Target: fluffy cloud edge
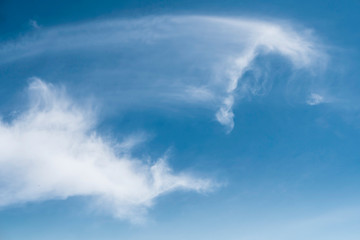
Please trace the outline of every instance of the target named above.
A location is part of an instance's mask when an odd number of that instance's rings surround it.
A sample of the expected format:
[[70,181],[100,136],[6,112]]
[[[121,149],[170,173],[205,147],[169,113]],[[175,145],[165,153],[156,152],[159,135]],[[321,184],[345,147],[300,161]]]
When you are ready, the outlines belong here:
[[149,207],[153,205],[157,197],[178,190],[194,191],[200,193],[207,192],[213,190],[216,184],[212,180],[197,177],[189,173],[175,173],[168,165],[165,158],[149,163],[131,156],[131,149],[138,140],[122,143],[108,141],[95,131],[96,123],[94,114],[89,112],[88,108],[81,107],[68,97],[65,92],[37,78],[33,78],[29,86],[30,104],[29,108],[9,122],[0,121],[0,177],[0,206],[4,207],[15,204],[44,201],[54,199],[66,199],[70,197],[82,196],[89,197],[98,210],[103,211],[117,218],[138,222],[144,220],[144,214]]

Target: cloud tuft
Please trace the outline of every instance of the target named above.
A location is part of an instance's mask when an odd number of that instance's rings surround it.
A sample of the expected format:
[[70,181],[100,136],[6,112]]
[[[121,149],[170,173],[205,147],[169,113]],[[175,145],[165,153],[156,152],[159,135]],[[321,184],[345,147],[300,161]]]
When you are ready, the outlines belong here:
[[146,209],[153,204],[155,199],[159,196],[177,190],[189,190],[199,192],[209,191],[213,185],[210,180],[198,178],[187,173],[174,173],[167,164],[165,159],[160,159],[153,164],[131,157],[131,149],[133,145],[140,141],[138,137],[134,139],[129,139],[123,143],[112,143],[107,141],[94,130],[95,125],[94,114],[86,108],[78,106],[66,96],[65,91],[48,84],[37,78],[33,78],[29,88],[30,104],[29,108],[9,123],[0,120],[0,206],[57,199],[64,199],[75,196],[89,196],[97,208],[119,218],[128,219],[135,222],[141,220]]

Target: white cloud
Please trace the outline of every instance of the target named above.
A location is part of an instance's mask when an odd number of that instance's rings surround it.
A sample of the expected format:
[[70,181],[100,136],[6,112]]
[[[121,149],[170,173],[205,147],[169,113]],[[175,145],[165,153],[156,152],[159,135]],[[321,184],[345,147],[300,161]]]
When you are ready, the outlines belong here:
[[306,103],[309,105],[317,105],[325,102],[325,101],[324,97],[320,95],[315,93],[311,93],[310,96],[308,96]]
[[40,29],[40,26],[36,20],[31,20],[33,19],[29,20],[29,25],[35,29]]
[[224,99],[223,103],[219,110],[217,111],[216,116],[217,120],[223,125],[227,127],[227,132],[229,132],[233,129],[234,125],[234,113],[232,112],[232,108],[234,101],[234,99],[232,95],[229,95],[228,97]]
[[199,87],[189,86],[185,91],[184,98],[191,101],[195,101],[204,102],[211,101],[215,98],[214,97],[213,93],[206,88],[204,87]]
[[185,173],[173,173],[166,163],[166,159],[160,159],[152,164],[133,158],[130,153],[132,147],[141,140],[141,136],[130,138],[123,143],[110,142],[98,134],[94,129],[96,123],[94,114],[87,108],[80,107],[67,97],[64,91],[46,83],[35,77],[29,86],[30,98],[30,104],[29,108],[10,122],[0,121],[0,206],[55,199],[64,199],[74,196],[90,196],[97,208],[119,218],[129,219],[133,221],[140,221],[147,208],[152,205],[157,196],[177,190],[190,190],[198,192],[209,191],[213,185],[209,180],[195,177]]
[[[102,98],[113,102],[112,106],[117,106],[133,108],[134,106],[151,107],[167,104],[183,104],[210,107],[216,112],[215,117],[230,132],[234,126],[233,105],[246,94],[255,95],[267,86],[260,81],[250,84],[242,78],[246,72],[253,69],[259,56],[265,56],[269,54],[278,54],[287,59],[294,69],[306,69],[310,72],[316,72],[325,65],[326,57],[318,43],[309,30],[301,30],[283,22],[256,20],[252,19],[203,16],[158,16],[133,19],[122,19],[93,22],[78,25],[58,27],[39,31],[37,35],[28,36],[16,42],[11,42],[0,46],[0,65],[9,66],[5,63],[16,63],[13,71],[18,71],[22,61],[32,60],[35,72],[51,78],[55,70],[61,74],[60,78],[79,83],[79,79],[83,79],[83,85],[87,88],[93,87],[98,94],[103,94]],[[42,56],[48,61],[44,65]],[[7,68],[7,73],[12,71]]]
[[209,20],[215,24],[219,22],[226,26],[239,28],[242,34],[246,33],[247,40],[244,44],[243,52],[234,57],[222,70],[225,74],[220,76],[224,79],[227,79],[227,96],[225,96],[216,115],[218,121],[227,127],[228,133],[234,128],[234,115],[233,111],[234,97],[236,91],[240,84],[240,90],[254,94],[262,87],[257,84],[250,85],[242,81],[243,74],[254,66],[251,66],[258,55],[265,54],[272,52],[280,54],[289,59],[296,68],[310,68],[318,65],[320,59],[324,61],[324,56],[318,48],[315,43],[310,40],[306,35],[302,35],[287,27],[267,22],[253,21],[241,21],[234,19],[229,19],[209,18]]

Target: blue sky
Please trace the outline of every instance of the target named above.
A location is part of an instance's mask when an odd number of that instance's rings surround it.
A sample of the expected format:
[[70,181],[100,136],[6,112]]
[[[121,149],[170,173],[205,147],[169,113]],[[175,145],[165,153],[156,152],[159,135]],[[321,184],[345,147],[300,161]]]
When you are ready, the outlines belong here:
[[244,240],[293,239],[358,239],[360,235],[360,193],[358,189],[360,167],[358,142],[360,138],[359,59],[360,37],[357,27],[360,22],[358,1],[210,1],[69,1],[53,2],[38,0],[29,2],[16,0],[0,2],[0,239],[8,240],[21,239],[102,239],[106,240],[129,239],[238,239]]

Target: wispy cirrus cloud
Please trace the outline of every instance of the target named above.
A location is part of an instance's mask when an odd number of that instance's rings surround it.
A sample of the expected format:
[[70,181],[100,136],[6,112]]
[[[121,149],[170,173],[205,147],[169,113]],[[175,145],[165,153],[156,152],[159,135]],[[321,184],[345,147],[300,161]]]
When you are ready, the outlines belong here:
[[[234,117],[233,106],[240,99],[247,95],[255,95],[272,85],[263,83],[274,79],[255,78],[251,82],[244,80],[244,74],[250,71],[269,71],[257,66],[257,58],[277,54],[285,59],[293,72],[302,69],[313,73],[324,67],[327,58],[318,42],[309,30],[302,30],[283,22],[248,19],[205,16],[156,16],[133,19],[124,19],[97,21],[88,23],[43,29],[14,42],[3,43],[0,47],[0,66],[6,66],[7,74],[24,69],[24,74],[39,75],[54,81],[64,81],[77,86],[86,91],[102,94],[101,98],[123,108],[146,108],[168,104],[184,104],[188,106],[201,106],[213,109],[216,119],[230,132],[234,126]],[[28,69],[29,61],[32,68]]]
[[142,140],[137,136],[122,143],[114,142],[107,140],[95,131],[96,119],[94,114],[86,108],[79,106],[66,96],[65,92],[34,77],[29,87],[30,97],[30,107],[9,122],[0,121],[0,206],[4,207],[9,205],[81,196],[91,197],[92,203],[96,205],[96,209],[104,211],[116,217],[130,220],[134,222],[141,221],[147,208],[151,206],[158,196],[177,190],[189,190],[199,192],[210,191],[214,186],[214,182],[185,173],[174,173],[163,158],[152,163],[130,156],[133,145]]

